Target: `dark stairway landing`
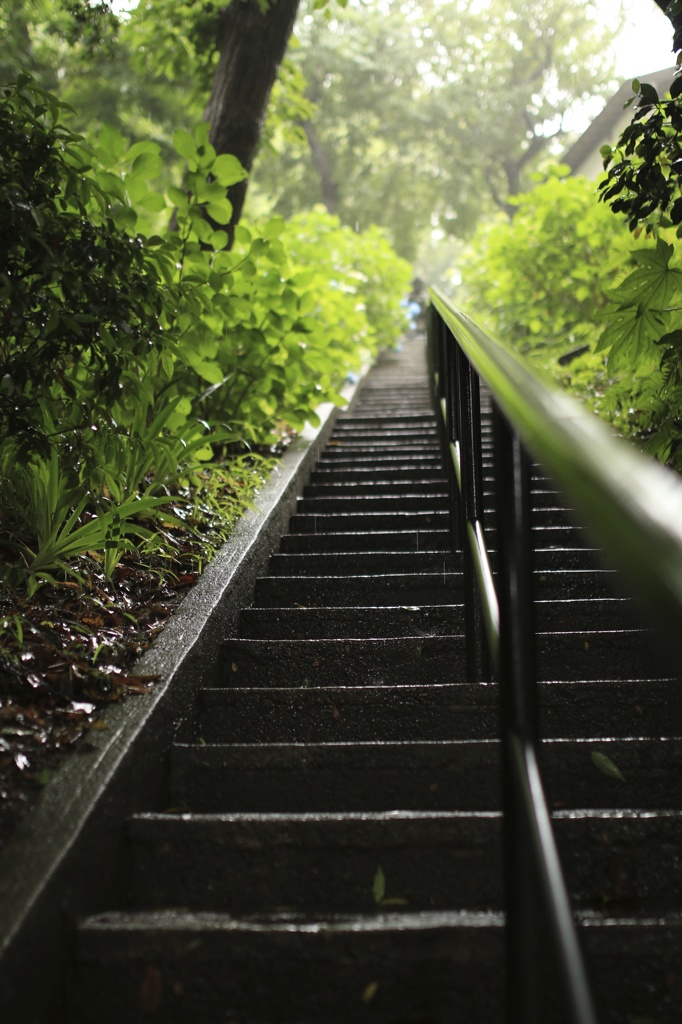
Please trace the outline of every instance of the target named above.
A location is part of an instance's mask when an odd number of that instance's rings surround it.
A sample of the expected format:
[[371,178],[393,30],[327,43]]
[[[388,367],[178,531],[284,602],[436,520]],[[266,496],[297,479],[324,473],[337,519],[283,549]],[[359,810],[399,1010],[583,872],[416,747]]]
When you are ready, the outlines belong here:
[[[421,340],[381,358],[349,413],[340,417],[265,578],[258,581],[253,606],[242,611],[240,636],[225,643],[219,677],[182,728],[172,754],[167,808],[135,817],[129,822],[125,904],[80,923],[73,1021],[103,1024],[154,1020],[187,1024],[350,1024],[367,1021],[395,1024],[496,1024],[503,1019],[504,950],[496,685],[465,683],[461,565],[450,553],[446,489]],[[669,729],[674,683],[655,676],[640,630],[623,625],[628,609],[564,512],[564,502],[537,470],[535,481],[538,597],[544,766],[558,839],[603,1022],[678,1024],[682,1002],[680,907],[682,831],[682,775],[669,769],[680,763],[682,743]],[[606,756],[617,766],[623,779],[604,771]],[[546,1019],[562,1020],[557,1002]]]

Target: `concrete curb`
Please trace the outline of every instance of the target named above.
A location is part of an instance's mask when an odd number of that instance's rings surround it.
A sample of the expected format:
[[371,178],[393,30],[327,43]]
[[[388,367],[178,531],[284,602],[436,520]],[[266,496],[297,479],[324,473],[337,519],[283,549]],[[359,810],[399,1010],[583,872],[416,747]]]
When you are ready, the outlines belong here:
[[[71,756],[45,789],[35,807],[0,854],[0,1006],[14,1024],[65,1020],[57,995],[66,988],[64,972],[67,968],[76,918],[102,909],[101,899],[111,900],[111,890],[125,894],[124,824],[129,814],[155,808],[162,801],[167,755],[178,725],[190,709],[200,687],[206,684],[214,670],[222,640],[235,634],[240,608],[251,603],[255,580],[264,573],[310,472],[333,429],[339,411],[330,404],[318,410],[322,423],[293,442],[256,501],[257,510],[247,513],[150,648],[138,662],[133,672],[163,676],[148,695],[133,697],[104,711],[105,731],[89,731],[87,753]],[[350,405],[363,380],[341,391]]]

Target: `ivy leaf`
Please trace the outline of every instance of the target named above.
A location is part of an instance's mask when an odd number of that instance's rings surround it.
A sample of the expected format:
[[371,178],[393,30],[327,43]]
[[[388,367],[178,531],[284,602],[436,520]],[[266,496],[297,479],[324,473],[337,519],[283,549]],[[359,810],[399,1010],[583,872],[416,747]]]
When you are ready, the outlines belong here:
[[682,271],[668,266],[674,247],[659,239],[655,250],[643,249],[633,251],[632,256],[639,265],[619,286],[608,293],[611,299],[621,305],[633,306],[638,305],[657,310],[664,310],[675,291],[682,286]]
[[660,312],[640,307],[617,310],[612,315],[612,321],[600,336],[595,351],[609,350],[608,357],[609,370],[615,372],[628,368],[637,367],[641,370],[651,354],[647,349],[650,343],[657,341],[665,331],[666,325],[665,318]]

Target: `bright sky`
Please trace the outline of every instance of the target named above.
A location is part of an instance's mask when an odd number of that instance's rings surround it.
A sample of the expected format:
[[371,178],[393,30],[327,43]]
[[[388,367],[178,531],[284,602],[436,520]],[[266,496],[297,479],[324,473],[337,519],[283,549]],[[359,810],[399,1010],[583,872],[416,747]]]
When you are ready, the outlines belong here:
[[[672,31],[670,23],[653,0],[623,0],[628,23],[617,44],[616,53],[617,75],[624,79],[659,70],[673,65],[672,42]],[[597,7],[601,10],[604,21],[610,22],[620,5],[618,0],[596,0]],[[113,0],[112,6],[119,14],[136,6],[139,0]]]

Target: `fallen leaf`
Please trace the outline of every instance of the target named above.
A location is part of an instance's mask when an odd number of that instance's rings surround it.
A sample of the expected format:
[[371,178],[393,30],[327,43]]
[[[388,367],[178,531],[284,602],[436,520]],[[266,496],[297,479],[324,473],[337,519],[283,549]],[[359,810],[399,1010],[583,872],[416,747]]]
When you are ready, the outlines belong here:
[[369,1003],[374,997],[378,989],[378,982],[370,982],[366,987],[363,992],[362,999],[365,1004]]
[[162,976],[160,970],[153,965],[147,964],[143,970],[143,976],[140,984],[139,997],[140,1009],[145,1013],[151,1013],[156,1011],[161,1003],[162,995]]
[[625,782],[625,778],[620,770],[610,757],[600,752],[594,750],[591,754],[591,759],[593,763],[601,772],[610,777]]
[[381,867],[379,866],[373,880],[373,887],[372,889],[375,902],[380,903],[384,899],[386,886],[385,876]]

